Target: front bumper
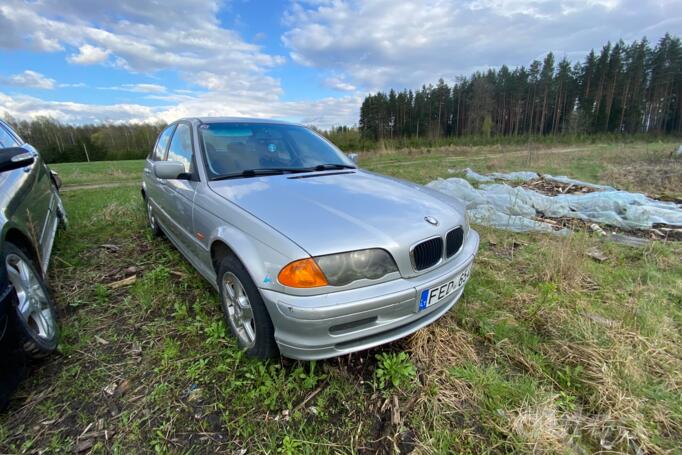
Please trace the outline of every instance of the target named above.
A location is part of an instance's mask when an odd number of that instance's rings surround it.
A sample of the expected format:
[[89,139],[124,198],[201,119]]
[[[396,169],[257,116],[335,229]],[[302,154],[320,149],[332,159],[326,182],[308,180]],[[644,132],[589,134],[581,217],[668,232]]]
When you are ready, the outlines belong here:
[[446,282],[467,268],[473,261],[479,247],[479,235],[471,229],[464,245],[456,257],[437,269],[416,277],[396,280],[356,289],[314,296],[295,296],[261,288],[261,292],[275,328],[275,337],[282,355],[296,359],[308,360],[328,358],[366,349],[404,337],[433,322],[447,312],[461,297],[464,286],[455,293],[422,311],[418,311],[418,292]]

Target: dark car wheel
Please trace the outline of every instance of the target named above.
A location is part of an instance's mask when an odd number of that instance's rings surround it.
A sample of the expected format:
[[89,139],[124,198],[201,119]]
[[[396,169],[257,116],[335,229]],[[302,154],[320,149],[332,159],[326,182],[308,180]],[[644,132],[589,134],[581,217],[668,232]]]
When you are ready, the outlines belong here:
[[260,358],[269,358],[278,355],[278,348],[274,338],[274,329],[270,317],[260,294],[253,281],[241,262],[235,256],[227,255],[221,261],[218,272],[218,284],[220,292],[222,310],[226,322],[237,339],[239,346],[246,351],[249,356]]
[[9,281],[14,289],[14,300],[10,310],[11,315],[10,326],[15,335],[20,349],[24,351],[27,356],[34,359],[45,357],[54,351],[57,347],[59,336],[55,307],[42,277],[31,260],[16,246],[10,243],[5,244],[5,265]]
[[151,203],[147,197],[144,201],[145,203],[148,223],[151,231],[154,237],[158,237],[162,235],[161,229],[158,225],[157,220],[152,207]]

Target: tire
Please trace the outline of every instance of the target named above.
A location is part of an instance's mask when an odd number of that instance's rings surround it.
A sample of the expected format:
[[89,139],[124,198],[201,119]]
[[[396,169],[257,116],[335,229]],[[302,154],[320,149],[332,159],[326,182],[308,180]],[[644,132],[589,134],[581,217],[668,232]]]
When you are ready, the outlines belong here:
[[10,307],[9,329],[13,334],[20,350],[24,352],[27,357],[33,359],[40,359],[52,353],[58,345],[59,335],[55,306],[48,289],[42,277],[32,260],[19,248],[8,241],[5,245],[4,266],[7,270],[9,280],[14,288],[13,294],[13,301]]
[[148,197],[144,198],[145,207],[147,215],[147,221],[150,229],[152,233],[153,237],[158,237],[162,236],[162,232],[159,225]]
[[233,334],[237,339],[239,347],[245,350],[248,356],[263,359],[275,357],[279,352],[274,336],[274,328],[270,317],[259,291],[242,263],[234,255],[226,255],[220,262],[217,277],[221,303],[225,321]]

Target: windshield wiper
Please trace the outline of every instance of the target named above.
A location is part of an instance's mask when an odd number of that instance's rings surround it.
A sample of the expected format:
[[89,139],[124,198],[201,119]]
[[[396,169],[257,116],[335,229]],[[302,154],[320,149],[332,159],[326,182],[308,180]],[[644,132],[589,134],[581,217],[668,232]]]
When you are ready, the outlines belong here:
[[272,175],[279,175],[293,173],[300,173],[318,171],[344,169],[356,169],[356,167],[351,165],[332,163],[327,163],[310,167],[302,168],[264,168],[250,169],[235,173],[215,177],[210,180],[215,181],[230,179]]
[[260,176],[275,175],[279,175],[287,173],[293,173],[308,172],[310,169],[292,168],[258,168],[256,169],[252,169],[244,170],[240,172],[218,176],[211,179],[213,181],[225,180],[229,179],[240,178],[244,178]]
[[356,169],[356,167],[351,165],[334,163],[328,163],[324,164],[320,164],[313,167],[309,168],[310,170],[319,171],[327,170],[348,169]]

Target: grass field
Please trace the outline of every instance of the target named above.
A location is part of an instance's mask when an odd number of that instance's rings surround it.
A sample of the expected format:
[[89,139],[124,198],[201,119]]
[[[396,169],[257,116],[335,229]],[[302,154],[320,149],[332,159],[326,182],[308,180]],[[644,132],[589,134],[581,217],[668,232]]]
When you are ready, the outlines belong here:
[[[0,421],[0,453],[124,453],[408,453],[492,453],[520,451],[543,453],[675,453],[682,445],[682,244],[657,242],[641,249],[612,244],[586,234],[563,237],[513,233],[478,227],[482,240],[476,268],[460,303],[439,321],[412,336],[376,349],[322,362],[299,362],[283,359],[260,363],[241,354],[222,321],[217,295],[166,240],[153,239],[147,231],[138,187],[126,186],[68,191],[63,194],[72,225],[57,240],[50,278],[60,311],[62,338],[59,354],[36,366]],[[450,175],[448,169],[471,167],[478,171],[523,169],[562,174],[651,193],[679,195],[682,190],[682,164],[671,159],[672,144],[630,144],[544,151],[494,148],[414,150],[363,154],[361,164],[368,169],[420,182]],[[56,165],[67,186],[139,180],[141,161]],[[609,258],[597,263],[585,253],[596,247]],[[133,275],[128,286],[111,285]]]

